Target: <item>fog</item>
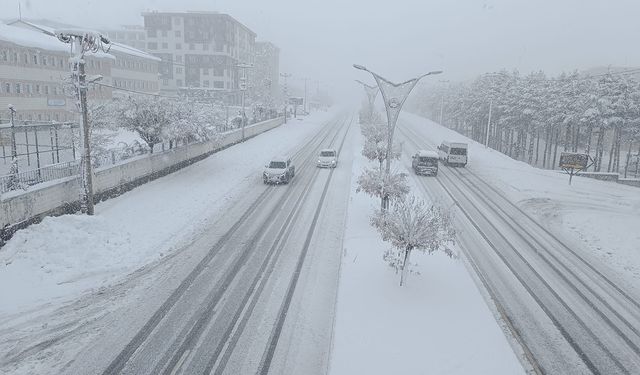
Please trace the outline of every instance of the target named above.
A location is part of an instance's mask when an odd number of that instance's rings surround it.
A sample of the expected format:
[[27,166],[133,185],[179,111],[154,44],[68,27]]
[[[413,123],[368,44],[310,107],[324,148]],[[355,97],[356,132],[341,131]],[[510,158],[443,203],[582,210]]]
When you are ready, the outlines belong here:
[[[348,1],[332,0],[313,1],[287,0],[266,1],[210,0],[125,0],[22,0],[22,14],[23,18],[47,18],[80,25],[114,27],[124,24],[142,24],[141,10],[202,10],[228,13],[258,34],[258,40],[269,40],[281,48],[281,71],[320,81],[335,93],[352,94],[358,89],[352,79],[371,79],[350,66],[354,63],[362,64],[391,79],[403,80],[426,71],[442,69],[445,73],[436,79],[457,80],[468,79],[479,73],[504,69],[526,72],[542,70],[550,74],[606,66],[640,66],[640,54],[636,42],[640,32],[637,21],[640,5],[637,1],[591,1],[567,0],[560,2],[550,0],[530,1],[521,0],[397,1],[357,0]],[[6,17],[18,17],[18,1],[3,0],[2,13]]]

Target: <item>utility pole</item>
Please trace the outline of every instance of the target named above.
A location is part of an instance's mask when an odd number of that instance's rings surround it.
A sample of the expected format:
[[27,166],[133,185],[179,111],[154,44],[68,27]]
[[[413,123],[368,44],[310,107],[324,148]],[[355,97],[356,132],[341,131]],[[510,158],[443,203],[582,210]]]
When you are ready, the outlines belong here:
[[284,79],[283,93],[284,95],[284,122],[286,125],[287,121],[287,113],[288,95],[287,78],[291,76],[291,74],[289,73],[280,73],[280,74]]
[[[56,30],[55,34],[60,41],[71,44],[71,50],[73,55],[70,60],[73,68],[72,75],[76,86],[80,106],[82,125],[81,127],[83,143],[83,149],[81,156],[83,195],[82,200],[83,208],[87,215],[94,215],[93,181],[92,175],[90,136],[87,102],[87,84],[85,68],[85,52],[92,52],[94,53],[100,50],[107,52],[103,45],[109,45],[110,41],[99,33],[94,31],[77,29],[64,29],[62,30]],[[100,75],[90,80],[91,83],[101,79]]]
[[304,78],[305,85],[304,88],[304,103],[303,107],[305,114],[308,113],[307,108],[307,84],[308,78]]
[[16,159],[17,161],[17,146],[16,141],[15,128],[14,117],[16,112],[13,106],[14,105],[9,104],[8,109],[9,107],[10,115],[10,124],[11,130],[12,146],[11,144],[12,150],[12,160],[14,163]]
[[444,95],[442,95],[441,98],[441,102],[439,118],[439,125],[444,125],[442,124],[443,118],[443,113],[444,99]]

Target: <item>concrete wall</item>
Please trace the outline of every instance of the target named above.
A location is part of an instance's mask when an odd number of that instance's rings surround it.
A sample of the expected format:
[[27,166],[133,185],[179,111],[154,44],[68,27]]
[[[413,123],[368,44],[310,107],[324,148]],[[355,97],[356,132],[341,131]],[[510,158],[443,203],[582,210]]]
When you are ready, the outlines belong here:
[[[205,158],[218,151],[241,141],[241,129],[222,134],[222,139],[192,144],[179,148],[131,159],[119,164],[95,170],[94,189],[96,201],[104,200],[121,194],[149,181],[173,172]],[[17,230],[39,221],[45,216],[76,212],[80,206],[80,188],[78,176],[52,181],[30,187],[27,191],[16,191],[4,194],[0,200],[0,247]],[[252,125],[245,128],[245,137],[250,138],[283,124],[283,118],[277,118]]]

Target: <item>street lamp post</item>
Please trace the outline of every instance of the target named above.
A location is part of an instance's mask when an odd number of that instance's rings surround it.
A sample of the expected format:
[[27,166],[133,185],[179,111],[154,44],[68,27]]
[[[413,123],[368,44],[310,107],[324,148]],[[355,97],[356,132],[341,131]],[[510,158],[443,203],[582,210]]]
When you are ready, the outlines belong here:
[[[399,114],[406,99],[419,80],[430,75],[434,75],[442,73],[442,71],[432,71],[401,83],[394,83],[360,65],[354,64],[353,67],[357,69],[366,71],[372,74],[377,83],[384,100],[388,123],[387,128],[387,133],[386,166],[385,171],[387,178],[390,174],[390,170],[391,162],[390,158],[394,132]],[[382,210],[388,209],[389,201],[388,196],[385,196],[383,190],[382,199]]]
[[237,65],[236,66],[242,69],[242,75],[240,79],[240,88],[242,92],[242,132],[241,141],[244,142],[245,138],[245,127],[247,120],[245,109],[245,96],[248,85],[248,81],[246,73],[246,68],[253,68],[253,65],[249,64],[242,63]]
[[286,125],[287,121],[287,113],[288,95],[287,78],[292,76],[291,75],[290,73],[280,73],[280,74],[284,79],[283,91],[284,97],[284,122]]

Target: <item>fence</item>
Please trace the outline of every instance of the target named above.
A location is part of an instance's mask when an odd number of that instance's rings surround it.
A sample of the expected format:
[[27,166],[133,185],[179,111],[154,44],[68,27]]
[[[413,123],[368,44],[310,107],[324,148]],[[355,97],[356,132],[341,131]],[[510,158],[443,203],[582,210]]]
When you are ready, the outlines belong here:
[[[95,199],[99,201],[115,196],[154,179],[168,174],[205,158],[213,153],[237,143],[241,141],[241,131],[237,129],[222,134],[220,139],[189,144],[188,147],[182,147],[134,158],[116,165],[96,169],[94,179]],[[42,184],[25,191],[17,191],[0,199],[0,246],[16,231],[40,220],[46,215],[57,215],[74,212],[79,209],[80,188],[78,178],[66,178],[47,184]],[[246,138],[250,138],[277,127],[283,123],[283,118],[277,118],[246,127]],[[79,170],[76,165],[75,171]]]
[[[16,185],[25,187],[48,181],[49,181],[72,176],[78,174],[79,169],[79,165],[78,161],[72,161],[68,162],[55,164],[33,170],[29,170],[17,173],[15,176],[11,175],[0,176],[0,194],[5,193],[11,190],[15,190]],[[12,178],[17,178],[18,183],[12,182]]]
[[13,130],[9,123],[0,123],[0,176],[9,173],[12,161],[12,144],[15,138],[16,151],[18,158],[18,169],[22,171],[37,169],[50,164],[56,164],[75,160],[76,156],[79,132],[77,124],[73,123],[16,121]]

